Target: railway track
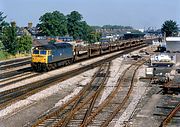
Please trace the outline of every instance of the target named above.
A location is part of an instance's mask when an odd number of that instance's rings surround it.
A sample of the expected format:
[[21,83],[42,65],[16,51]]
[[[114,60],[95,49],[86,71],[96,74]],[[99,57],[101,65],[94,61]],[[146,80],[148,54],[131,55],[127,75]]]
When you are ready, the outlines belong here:
[[2,65],[0,66],[0,70],[4,70],[13,68],[22,66],[27,65],[31,63],[32,62],[28,59],[29,60],[25,60],[18,62],[10,64]]
[[[80,69],[76,69],[72,71],[52,77],[42,80],[32,83],[15,88],[11,89],[6,91],[0,92],[0,109],[1,109],[16,101],[20,100],[40,91],[48,87],[58,83],[74,76],[84,72],[88,70],[98,66],[102,63],[104,63],[105,60],[101,60],[101,61],[96,62],[91,65],[89,65],[85,66]],[[108,58],[107,61],[114,59],[115,56]]]
[[49,77],[49,78],[32,83],[27,84],[16,88],[11,89],[6,91],[0,92],[0,109],[2,109],[11,104],[15,102],[25,98],[38,92],[44,90],[44,89],[56,84],[74,76],[75,76],[88,70],[98,66],[105,62],[111,61],[112,60],[124,54],[126,54],[130,52],[146,46],[147,45],[142,45],[137,47],[128,49],[123,52],[117,54],[108,58],[105,60],[101,60],[86,66],[84,66],[80,68],[76,69],[72,71],[57,75],[53,77]]
[[161,127],[166,127],[171,120],[172,120],[173,116],[175,116],[175,115],[179,110],[180,112],[180,102],[175,106],[176,107],[172,109],[165,118],[162,122],[160,126]]
[[74,117],[75,113],[76,112],[83,108],[85,106],[89,107],[87,108],[89,109],[84,112],[84,120],[86,119],[88,115],[91,111],[93,107],[98,96],[102,90],[106,80],[107,82],[108,74],[109,76],[110,63],[108,62],[109,63],[105,63],[100,67],[91,80],[79,93],[60,108],[56,111],[48,114],[48,116],[45,116],[38,121],[38,122],[31,126],[35,127],[40,125],[41,126],[56,126],[60,122],[64,123],[61,125],[65,126],[70,122],[72,117]]
[[1,80],[0,83],[0,88],[11,85],[24,80],[37,76],[42,74],[31,72],[25,72],[27,73],[23,73],[16,76],[11,77],[7,79]]
[[[137,69],[145,62],[141,61],[131,65],[131,66],[124,71],[122,75],[119,79],[116,87],[108,97],[99,106],[97,99],[104,86],[103,87],[104,82],[100,84],[103,86],[99,86],[95,94],[89,95],[85,98],[81,98],[81,92],[76,96],[57,110],[44,116],[38,120],[35,124],[31,125],[34,127],[49,126],[56,127],[77,126],[79,126],[84,127],[89,125],[91,126],[100,126],[107,127],[109,123],[114,117],[122,108],[128,100],[133,88],[134,77]],[[123,83],[125,83],[124,80],[126,76],[126,79],[128,75],[128,79],[130,78],[131,80],[128,80],[130,86],[123,86],[128,89],[129,89],[121,101],[116,97],[118,97],[123,93],[119,92],[120,88],[121,88]],[[98,124],[97,123],[93,123],[94,121],[98,121]],[[104,77],[106,77],[107,73],[106,76],[103,72]],[[99,114],[100,117],[96,118]],[[107,80],[105,78],[103,81]],[[93,82],[92,80],[91,83]],[[70,106],[70,111],[69,109]],[[106,114],[109,113],[108,115]],[[104,120],[101,119],[103,118]]]
[[[8,78],[21,74],[25,72],[32,71],[31,67],[24,66],[30,64],[30,61],[31,57],[25,57],[27,58],[23,58],[11,60],[8,61],[0,62],[0,71],[1,69],[0,78],[0,82],[2,82],[2,80]],[[23,69],[22,67],[23,65]]]
[[107,127],[109,124],[113,119],[123,108],[128,101],[131,93],[133,89],[134,83],[134,78],[137,70],[144,62],[145,61],[141,61],[134,64],[133,64],[124,71],[122,75],[119,79],[116,87],[104,101],[90,114],[88,118],[81,126],[81,127],[90,126],[96,126]]
[[0,62],[0,66],[4,65],[11,64],[18,62],[29,60],[32,58],[30,57],[25,57],[27,58],[22,58],[16,59],[5,61]]
[[170,125],[171,126],[175,125],[178,126],[180,125],[180,123],[178,121],[179,118],[177,117],[180,117],[179,112],[180,114],[180,98],[178,96],[166,95],[161,95],[163,96],[159,99],[161,100],[157,105],[153,114],[157,120],[158,121],[163,121],[159,123],[159,127],[165,127]]
[[8,81],[8,77],[9,78],[20,75],[27,72],[32,72],[32,68],[30,67],[26,67],[21,69],[5,72],[0,74],[0,82],[4,80],[5,79],[6,80],[7,79]]

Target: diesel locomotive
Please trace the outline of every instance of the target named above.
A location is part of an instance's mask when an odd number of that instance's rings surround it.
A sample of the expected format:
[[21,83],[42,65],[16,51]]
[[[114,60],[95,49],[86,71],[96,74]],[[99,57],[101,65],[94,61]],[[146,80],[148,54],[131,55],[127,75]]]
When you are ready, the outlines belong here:
[[33,70],[38,71],[48,71],[52,69],[54,69],[58,66],[65,65],[69,64],[73,62],[74,55],[73,54],[73,46],[71,44],[67,43],[59,43],[55,44],[51,44],[39,46],[35,47],[32,52],[32,60],[31,65],[33,69]]

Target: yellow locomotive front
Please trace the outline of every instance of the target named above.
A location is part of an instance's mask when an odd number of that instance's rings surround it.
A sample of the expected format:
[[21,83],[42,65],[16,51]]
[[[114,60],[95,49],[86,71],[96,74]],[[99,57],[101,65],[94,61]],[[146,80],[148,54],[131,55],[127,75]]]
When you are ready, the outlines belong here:
[[35,49],[34,51],[33,49],[32,58],[32,63],[47,63],[48,61],[48,57],[47,52],[49,51],[45,50],[41,50]]
[[38,49],[37,46],[34,50],[33,48],[32,55],[31,65],[33,69],[33,70],[37,71],[41,71],[41,70],[46,68],[46,66],[48,63],[48,56],[50,55],[51,51],[50,50],[40,49]]

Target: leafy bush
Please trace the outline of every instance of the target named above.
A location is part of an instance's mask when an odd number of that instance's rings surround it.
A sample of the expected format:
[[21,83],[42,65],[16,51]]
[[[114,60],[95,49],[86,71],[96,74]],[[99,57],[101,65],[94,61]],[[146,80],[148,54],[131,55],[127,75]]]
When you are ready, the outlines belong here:
[[4,60],[8,58],[10,55],[10,54],[4,51],[0,50],[0,60]]

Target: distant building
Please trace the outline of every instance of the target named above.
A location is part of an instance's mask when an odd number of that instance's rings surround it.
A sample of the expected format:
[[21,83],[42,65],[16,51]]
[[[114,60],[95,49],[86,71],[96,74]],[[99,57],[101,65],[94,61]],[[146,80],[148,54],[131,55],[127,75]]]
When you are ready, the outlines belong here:
[[167,37],[166,40],[166,50],[172,52],[180,52],[180,37]]
[[28,28],[32,28],[33,24],[34,23],[30,22],[28,24]]
[[13,21],[9,24],[11,24],[11,26],[16,27],[16,23],[17,22]]
[[136,29],[139,31],[143,33],[145,30],[143,29]]
[[117,34],[112,35],[114,34],[106,34],[108,35],[103,35],[100,40],[102,42],[113,42],[120,39],[121,37],[121,35]]
[[24,27],[16,27],[17,29],[17,36],[20,36],[18,37],[25,35],[29,35],[27,30],[24,29]]
[[180,38],[180,27],[178,27],[178,35]]
[[38,31],[37,27],[33,27],[29,28],[30,27],[25,27],[26,30],[30,33],[32,37],[36,37],[39,36],[39,29]]
[[171,55],[175,55],[176,60],[176,64],[179,65],[180,65],[180,37],[167,37],[166,40],[166,49],[168,53],[169,51]]
[[145,34],[143,33],[128,33],[124,34],[124,39],[128,39],[137,38],[143,38]]
[[68,43],[74,42],[73,39],[73,37],[69,36],[62,36],[64,37],[58,36],[37,36],[37,37],[33,39],[33,46],[47,45],[48,43],[52,41],[57,43],[66,42],[70,42]]
[[128,28],[124,29],[126,28],[122,29],[111,29],[101,28],[97,28],[96,31],[97,32],[104,34],[123,34],[127,32],[127,31],[131,31],[130,32],[135,30],[133,29]]

